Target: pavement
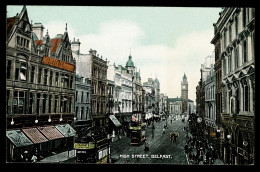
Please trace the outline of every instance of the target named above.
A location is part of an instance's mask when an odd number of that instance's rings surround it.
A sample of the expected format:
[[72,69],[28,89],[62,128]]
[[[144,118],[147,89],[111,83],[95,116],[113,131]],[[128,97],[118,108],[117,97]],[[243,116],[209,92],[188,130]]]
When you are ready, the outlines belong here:
[[53,155],[45,158],[37,162],[40,163],[53,163],[68,162],[72,161],[72,163],[75,158],[75,150],[69,150],[71,151],[66,151],[56,154]]

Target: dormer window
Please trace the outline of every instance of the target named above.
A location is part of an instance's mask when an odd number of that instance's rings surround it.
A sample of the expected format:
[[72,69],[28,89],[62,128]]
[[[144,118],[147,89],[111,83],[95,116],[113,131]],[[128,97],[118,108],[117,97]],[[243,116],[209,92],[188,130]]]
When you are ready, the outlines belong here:
[[29,46],[29,40],[19,36],[17,36],[17,46],[23,48],[27,48],[28,50]]

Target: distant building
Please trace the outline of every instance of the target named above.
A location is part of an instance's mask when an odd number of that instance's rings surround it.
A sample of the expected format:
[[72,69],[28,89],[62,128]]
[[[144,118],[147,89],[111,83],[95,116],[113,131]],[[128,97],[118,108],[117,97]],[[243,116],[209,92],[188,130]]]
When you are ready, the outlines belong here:
[[152,78],[148,78],[148,81],[143,83],[144,88],[146,86],[148,86],[154,89],[154,103],[152,104],[153,108],[154,114],[158,114],[157,115],[161,112],[160,109],[159,105],[160,99],[160,83],[158,79],[157,78],[153,79]]
[[181,92],[182,106],[183,106],[182,109],[182,113],[186,116],[188,113],[188,83],[187,78],[185,72],[181,83]]
[[130,55],[129,54],[129,58],[126,64],[125,68],[127,69],[128,73],[131,73],[132,77],[132,81],[133,85],[132,90],[133,88],[132,95],[132,111],[134,116],[140,121],[143,119],[144,119],[143,106],[143,101],[142,103],[143,97],[143,92],[141,80],[140,69],[138,73],[137,70],[132,60],[132,56]]
[[[182,111],[183,105],[182,106],[183,101],[182,98],[176,97],[178,98],[168,98],[169,106],[169,115],[173,116],[177,116],[182,115],[183,109]],[[193,101],[189,99],[188,100],[188,114],[193,113],[195,113],[195,108],[194,101]]]
[[215,73],[213,65],[211,65],[211,67],[210,72],[209,72],[205,82],[205,122],[207,129],[208,137],[210,141],[211,139],[210,134],[211,132],[215,132],[217,127],[216,126],[216,111],[215,94]]

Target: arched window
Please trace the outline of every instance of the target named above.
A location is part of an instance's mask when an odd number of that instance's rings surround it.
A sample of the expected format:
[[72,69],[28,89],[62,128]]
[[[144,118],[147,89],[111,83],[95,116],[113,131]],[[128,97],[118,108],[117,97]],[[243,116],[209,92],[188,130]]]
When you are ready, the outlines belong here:
[[250,100],[249,99],[250,91],[248,85],[245,85],[244,88],[244,105],[245,109],[243,110],[248,111],[249,111],[250,101],[249,103]]
[[239,86],[236,91],[236,101],[237,99],[236,108],[236,113],[238,114],[240,110],[240,100],[239,102],[240,98],[240,91]]
[[247,43],[246,39],[243,43],[243,58],[244,62],[247,62]]

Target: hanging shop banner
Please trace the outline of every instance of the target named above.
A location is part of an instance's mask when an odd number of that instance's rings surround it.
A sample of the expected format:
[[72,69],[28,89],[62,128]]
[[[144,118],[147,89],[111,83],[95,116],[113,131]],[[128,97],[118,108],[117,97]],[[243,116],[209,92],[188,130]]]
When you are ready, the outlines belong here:
[[63,69],[73,72],[74,72],[75,67],[76,66],[69,63],[59,60],[57,60],[57,59],[45,56],[43,56],[42,60],[42,64],[46,64],[52,66]]

